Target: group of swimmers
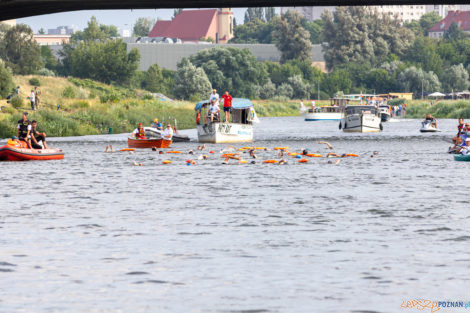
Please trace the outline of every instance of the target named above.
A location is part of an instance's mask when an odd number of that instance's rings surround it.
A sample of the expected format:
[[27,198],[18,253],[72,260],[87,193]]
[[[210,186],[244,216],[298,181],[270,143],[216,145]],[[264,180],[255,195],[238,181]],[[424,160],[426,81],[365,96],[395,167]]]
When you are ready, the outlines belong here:
[[[47,149],[46,136],[46,132],[39,132],[37,128],[38,122],[34,120],[31,123],[28,119],[28,113],[24,112],[22,115],[22,119],[18,121],[17,130],[17,136],[11,139],[17,139],[26,142],[29,149]],[[42,142],[43,147],[38,143]]]
[[459,123],[457,127],[458,128],[458,132],[457,134],[452,140],[454,144],[453,146],[449,148],[449,153],[463,154],[464,155],[470,154],[470,125],[469,123],[465,123],[463,118],[459,118]]
[[[155,128],[161,132],[161,137],[165,140],[172,140],[174,132],[174,131],[170,123],[167,124],[165,129],[163,129],[162,124],[158,121],[157,117],[153,122],[152,127]],[[139,123],[137,128],[131,133],[131,137],[135,138],[136,139],[148,139],[147,137],[142,123]]]

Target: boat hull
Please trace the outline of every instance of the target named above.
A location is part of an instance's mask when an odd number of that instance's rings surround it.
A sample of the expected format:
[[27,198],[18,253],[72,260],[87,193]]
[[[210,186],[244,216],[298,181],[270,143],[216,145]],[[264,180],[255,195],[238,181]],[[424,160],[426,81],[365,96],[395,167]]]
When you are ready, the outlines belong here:
[[344,132],[380,132],[382,129],[381,122],[381,118],[374,114],[363,114],[362,116],[358,114],[349,115],[344,117],[341,121],[341,127]]
[[440,130],[432,126],[432,124],[430,123],[423,122],[421,127],[420,130],[421,133],[429,133],[440,132]]
[[22,161],[45,160],[59,160],[64,158],[64,153],[59,149],[32,149],[17,147],[9,145],[4,146],[0,147],[0,161]]
[[251,124],[225,123],[213,123],[205,125],[197,125],[198,141],[202,143],[230,143],[249,142],[253,142],[253,128]]
[[131,148],[169,148],[172,142],[171,140],[157,139],[138,139],[128,138],[128,147]]
[[314,113],[307,113],[303,114],[305,121],[319,121],[336,120],[341,120],[342,116],[342,112],[327,113],[329,112],[316,112]]
[[455,154],[454,156],[454,160],[457,161],[461,161],[470,162],[470,155]]
[[[145,131],[147,137],[149,137],[149,139],[161,139],[161,131],[155,128],[151,127],[144,127],[144,131]],[[172,138],[172,142],[185,142],[190,141],[190,138],[188,136],[179,134],[180,133],[174,133]]]

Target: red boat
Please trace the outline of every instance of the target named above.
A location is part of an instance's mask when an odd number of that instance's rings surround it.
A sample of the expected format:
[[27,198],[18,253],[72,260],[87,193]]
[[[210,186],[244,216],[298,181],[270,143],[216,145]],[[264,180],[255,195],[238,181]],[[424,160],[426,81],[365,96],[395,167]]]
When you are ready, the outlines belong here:
[[138,139],[128,138],[128,147],[131,148],[166,148],[170,147],[170,146],[172,142],[171,140],[157,139]]
[[8,140],[7,144],[0,147],[0,161],[17,161],[40,160],[58,160],[64,158],[64,154],[62,150],[58,149],[28,149],[26,142],[21,141],[17,140]]

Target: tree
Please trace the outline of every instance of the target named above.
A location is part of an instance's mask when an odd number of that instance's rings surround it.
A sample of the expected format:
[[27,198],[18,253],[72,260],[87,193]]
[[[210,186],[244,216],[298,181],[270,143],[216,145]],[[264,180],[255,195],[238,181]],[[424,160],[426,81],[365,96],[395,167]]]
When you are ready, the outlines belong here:
[[414,37],[413,33],[406,27],[402,27],[398,19],[393,19],[387,15],[380,15],[376,12],[370,12],[368,8],[359,6],[352,7],[338,7],[332,15],[329,11],[325,11],[322,16],[323,24],[323,48],[325,52],[325,59],[328,69],[332,69],[341,64],[352,62],[368,63],[375,67],[383,63],[391,53],[402,56],[413,41]]
[[244,18],[244,23],[246,23],[251,22],[256,20],[265,21],[264,13],[264,9],[261,7],[249,7],[251,8],[247,8]]
[[309,60],[311,56],[311,48],[310,35],[301,25],[301,15],[295,11],[289,11],[283,16],[274,20],[275,28],[273,33],[273,37],[276,42],[276,46],[281,53],[281,63],[291,60],[299,59],[300,60]]
[[117,27],[113,25],[107,25],[99,24],[95,16],[92,16],[87,26],[83,31],[79,31],[72,34],[70,40],[73,43],[77,43],[81,41],[104,41],[111,38],[115,38],[119,36],[118,34]]
[[179,8],[178,9],[174,9],[173,15],[173,19],[175,17],[183,11],[183,9]]
[[47,46],[42,46],[40,47],[41,51],[41,58],[44,64],[45,68],[52,70],[56,70],[58,62],[56,57],[53,54],[51,49]]
[[334,71],[327,74],[322,84],[322,88],[329,96],[333,96],[336,92],[341,91],[345,93],[348,93],[352,86],[352,82],[349,75],[348,71],[343,69],[339,69]]
[[88,42],[83,42],[79,44],[73,49],[66,45],[64,58],[62,61],[67,72],[65,74],[77,77],[94,79],[106,83],[115,82],[121,84],[125,84],[129,83],[138,66],[140,55],[137,49],[133,49],[128,54],[126,44],[120,40],[112,41],[111,40],[104,42],[98,42],[94,41]]
[[206,99],[210,93],[212,88],[211,84],[206,74],[202,68],[198,68],[191,63],[187,58],[183,58],[181,62],[177,66],[178,68],[176,72],[175,77],[174,93],[178,99],[188,99],[191,97],[197,97],[200,99]]
[[117,27],[113,25],[105,25],[101,24],[100,27],[101,33],[102,31],[105,35],[105,37],[106,39],[111,38],[115,38],[119,37],[119,33]]
[[230,41],[230,43],[264,43],[268,44],[273,42],[272,33],[274,29],[274,24],[271,22],[264,22],[258,19],[248,22],[247,23],[234,27],[234,37]]
[[308,22],[304,17],[302,25],[310,34],[310,40],[312,44],[320,44],[322,41],[323,21],[321,19],[319,20],[315,20],[311,22]]
[[464,67],[462,63],[457,65],[454,65],[445,69],[441,76],[441,80],[442,86],[445,92],[458,91],[463,91],[468,89],[469,83],[469,74]]
[[394,83],[392,79],[391,81],[389,74],[386,69],[381,68],[383,69],[374,69],[369,72],[366,79],[366,85],[369,89],[373,89],[376,93],[385,93],[390,91],[394,89],[393,88]]
[[424,72],[421,68],[417,69],[417,68],[413,66],[406,69],[397,76],[398,84],[403,92],[413,92],[416,97],[417,97],[423,93],[432,92],[436,91],[441,89],[441,84],[439,80],[437,75],[432,72]]
[[443,62],[437,50],[437,43],[434,39],[427,37],[418,37],[405,55],[404,59],[417,66],[423,68],[425,72],[431,71],[435,73],[439,76],[442,72]]
[[253,55],[248,49],[244,49],[217,47],[218,48],[205,49],[190,57],[190,61],[197,67],[201,67],[207,75],[214,88],[222,92],[229,91],[233,96],[242,97],[251,97],[253,92],[252,85],[264,85],[268,80],[268,74],[265,68]]
[[265,9],[265,13],[264,13],[266,21],[269,22],[276,16],[275,9],[274,7],[266,7]]
[[11,70],[5,66],[5,64],[0,58],[0,98],[6,98],[10,93],[14,87]]
[[34,39],[34,35],[32,29],[28,26],[23,24],[19,24],[10,28],[1,36],[3,37],[0,43],[0,59],[3,59],[8,67],[12,69],[14,73],[23,75],[36,73],[35,72],[44,66],[41,59],[40,48]]
[[433,11],[425,14],[421,16],[420,20],[419,18],[419,23],[421,27],[423,36],[427,36],[428,34],[428,30],[441,20],[441,17],[437,13]]
[[293,98],[302,99],[311,97],[310,96],[310,85],[309,85],[305,83],[300,75],[295,75],[295,76],[288,78],[288,82],[291,87],[292,87],[293,91]]
[[276,87],[269,79],[268,82],[261,87],[260,92],[260,98],[263,99],[272,99],[275,95],[276,91]]
[[147,90],[153,92],[162,92],[164,80],[163,76],[162,71],[158,64],[153,64],[145,73],[144,79],[142,87]]
[[468,36],[458,25],[457,23],[453,21],[449,27],[444,33],[444,37],[445,39],[454,40],[459,40],[467,38]]
[[45,34],[45,30],[42,28],[40,28],[38,32],[38,34],[43,35]]
[[146,18],[140,17],[142,18],[138,18],[134,25],[133,30],[133,35],[137,37],[146,37],[148,36],[151,29],[155,23],[155,20],[150,18]]

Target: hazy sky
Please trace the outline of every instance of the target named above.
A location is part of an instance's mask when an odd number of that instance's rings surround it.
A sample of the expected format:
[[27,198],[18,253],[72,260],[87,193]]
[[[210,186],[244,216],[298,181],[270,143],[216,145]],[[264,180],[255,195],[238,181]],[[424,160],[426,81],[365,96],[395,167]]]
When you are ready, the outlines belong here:
[[[18,19],[16,23],[23,23],[29,25],[35,33],[41,28],[44,28],[45,30],[55,28],[59,26],[72,26],[77,29],[82,29],[86,27],[87,23],[92,16],[96,16],[100,24],[114,25],[121,29],[131,29],[136,20],[140,17],[150,17],[155,19],[159,18],[164,19],[170,19],[173,15],[173,9],[147,9],[143,10],[104,10],[80,11],[52,14]],[[247,8],[233,8],[234,15],[238,23],[242,23],[246,9]]]

